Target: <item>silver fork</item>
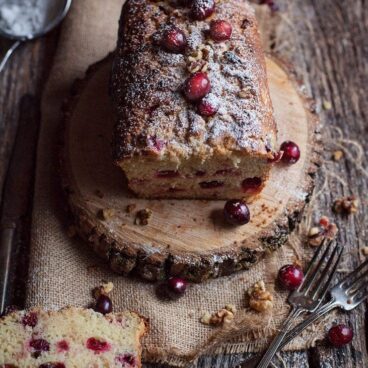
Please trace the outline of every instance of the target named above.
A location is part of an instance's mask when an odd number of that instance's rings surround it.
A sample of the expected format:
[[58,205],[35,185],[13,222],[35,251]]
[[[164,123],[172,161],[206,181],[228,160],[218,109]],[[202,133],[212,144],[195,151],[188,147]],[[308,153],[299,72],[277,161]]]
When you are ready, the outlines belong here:
[[[336,270],[342,253],[343,247],[335,243],[330,241],[326,247],[322,244],[315,254],[310,263],[303,282],[299,287],[289,295],[288,301],[292,308],[288,316],[280,328],[280,332],[275,337],[256,368],[267,368],[273,358],[294,320],[303,313],[315,311],[323,300]],[[321,251],[325,248],[324,252]]]
[[[331,298],[322,305],[314,312],[309,315],[306,319],[297,325],[287,333],[279,348],[280,350],[284,347],[307,327],[329,312],[336,308],[339,308],[346,311],[350,311],[357,307],[368,298],[368,260],[363,263],[355,270],[349,274],[332,288],[329,292]],[[258,355],[241,364],[240,367],[245,368],[252,368],[256,367],[257,363],[260,359],[260,355]]]

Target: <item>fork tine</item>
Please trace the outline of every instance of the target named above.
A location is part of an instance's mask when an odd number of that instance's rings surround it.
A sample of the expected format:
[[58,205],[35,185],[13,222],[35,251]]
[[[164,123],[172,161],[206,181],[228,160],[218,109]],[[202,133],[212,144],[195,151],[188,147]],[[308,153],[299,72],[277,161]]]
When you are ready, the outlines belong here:
[[366,267],[368,264],[368,260],[367,260],[361,264],[358,268],[345,277],[345,278],[340,281],[339,285],[340,287],[344,287],[348,282],[354,282],[362,269]]
[[[328,253],[331,246],[332,241],[330,241],[326,247],[326,248],[323,254],[319,260],[315,268],[311,266],[317,261],[317,257],[313,257],[312,261],[305,276],[304,281],[298,290],[299,291],[301,291],[308,292],[312,284],[315,280],[317,276],[318,272],[317,272],[321,267],[323,263],[326,258]],[[317,255],[319,255],[321,250],[317,250]]]
[[358,305],[368,297],[368,287],[367,283],[364,283],[364,282],[360,284],[359,288],[355,290],[350,299],[351,299],[354,304]]
[[353,291],[360,289],[365,283],[366,285],[366,280],[364,280],[368,275],[368,270],[363,273],[351,283],[351,284],[346,290],[347,293],[349,293],[352,291]]
[[[321,276],[318,281],[317,286],[314,292],[313,297],[314,299],[320,291],[319,299],[325,298],[324,297],[333,278],[343,252],[343,247],[338,244],[336,244],[334,249],[323,271]],[[328,276],[326,283],[325,281],[327,274]]]

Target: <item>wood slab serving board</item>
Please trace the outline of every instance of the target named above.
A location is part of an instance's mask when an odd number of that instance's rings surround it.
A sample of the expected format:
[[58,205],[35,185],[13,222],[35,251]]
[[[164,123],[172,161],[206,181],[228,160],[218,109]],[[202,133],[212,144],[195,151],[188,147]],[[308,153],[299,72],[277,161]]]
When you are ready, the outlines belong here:
[[[318,142],[316,138],[317,120],[312,108],[312,104],[301,92],[291,73],[283,65],[272,58],[266,59],[270,89],[279,131],[278,141],[291,140],[297,142],[301,150],[301,158],[297,164],[289,166],[278,164],[273,167],[270,180],[259,198],[250,204],[251,220],[249,224],[239,227],[228,226],[223,220],[222,211],[225,201],[177,200],[150,200],[138,199],[128,190],[123,174],[112,162],[110,145],[114,120],[108,93],[108,83],[112,60],[111,56],[91,67],[84,79],[76,82],[73,94],[66,106],[64,141],[62,153],[62,179],[71,212],[79,234],[106,260],[114,271],[124,274],[136,273],[148,280],[159,280],[171,275],[180,275],[195,282],[230,274],[236,271],[248,268],[259,260],[268,252],[276,249],[283,244],[294,227],[313,189],[313,177],[318,164]],[[151,209],[152,215],[147,225],[136,225],[136,213],[143,209]],[[107,210],[111,216],[101,217],[101,210]],[[133,209],[128,213],[127,208],[130,204]]]

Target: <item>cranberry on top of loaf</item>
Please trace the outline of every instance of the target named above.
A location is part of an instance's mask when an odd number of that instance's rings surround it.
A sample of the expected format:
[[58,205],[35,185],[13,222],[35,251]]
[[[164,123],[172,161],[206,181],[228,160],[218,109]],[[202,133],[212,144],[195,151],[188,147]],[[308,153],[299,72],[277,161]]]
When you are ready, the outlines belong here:
[[211,0],[173,1],[126,0],[121,17],[118,43],[111,81],[111,88],[117,116],[114,138],[114,154],[116,163],[125,171],[131,189],[140,196],[150,198],[232,198],[251,197],[260,192],[264,186],[269,174],[276,138],[276,127],[268,89],[264,56],[253,9],[243,0],[232,0],[216,2]]
[[111,314],[105,316],[90,309],[71,308],[55,311],[46,311],[36,308],[26,311],[13,312],[0,319],[0,367],[37,368],[67,368],[102,367],[141,368],[141,351],[140,340],[146,329],[144,321],[136,314],[132,312],[126,312]]

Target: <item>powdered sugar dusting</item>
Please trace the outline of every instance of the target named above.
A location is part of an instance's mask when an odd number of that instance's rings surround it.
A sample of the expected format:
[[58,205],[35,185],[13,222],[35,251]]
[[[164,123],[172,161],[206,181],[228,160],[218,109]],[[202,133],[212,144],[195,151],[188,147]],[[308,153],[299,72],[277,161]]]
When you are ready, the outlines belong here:
[[[148,43],[139,44],[140,50],[123,54],[123,67],[116,73],[119,86],[123,81],[122,96],[118,96],[118,103],[130,107],[121,110],[117,131],[118,156],[129,156],[147,150],[147,136],[154,136],[166,142],[165,148],[159,153],[163,155],[168,150],[182,156],[189,156],[200,148],[209,152],[216,147],[223,146],[231,150],[238,150],[265,152],[265,146],[268,136],[274,135],[271,106],[263,103],[264,85],[262,81],[265,77],[264,71],[259,64],[261,59],[257,58],[248,34],[248,30],[243,27],[244,19],[251,19],[247,24],[251,28],[254,21],[254,16],[248,5],[242,4],[240,10],[238,0],[218,3],[216,14],[217,19],[230,19],[233,26],[232,38],[228,42],[214,43],[206,37],[209,21],[189,22],[187,12],[176,7],[171,9],[175,17],[170,15],[167,6],[163,12],[153,1],[144,10],[144,20],[135,22],[135,31],[126,30],[124,37],[132,42],[142,34]],[[187,102],[182,93],[182,85],[190,74],[185,65],[199,57],[211,81],[211,92],[204,98],[219,109],[215,116],[206,119],[200,116],[195,105]],[[157,37],[159,31],[164,28],[168,21],[181,29],[187,35],[188,49],[185,55],[168,53],[152,42],[152,38]],[[138,0],[133,0],[131,6],[143,7]],[[133,12],[136,19],[139,19],[139,11]]]

